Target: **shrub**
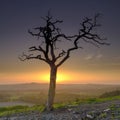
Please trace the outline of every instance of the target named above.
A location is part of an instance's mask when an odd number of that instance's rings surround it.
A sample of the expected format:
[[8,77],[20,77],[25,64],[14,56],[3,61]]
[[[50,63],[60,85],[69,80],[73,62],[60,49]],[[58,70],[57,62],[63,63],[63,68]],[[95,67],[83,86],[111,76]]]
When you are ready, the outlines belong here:
[[119,96],[120,94],[120,90],[114,90],[116,91],[107,92],[103,93],[100,97],[102,98],[109,97]]

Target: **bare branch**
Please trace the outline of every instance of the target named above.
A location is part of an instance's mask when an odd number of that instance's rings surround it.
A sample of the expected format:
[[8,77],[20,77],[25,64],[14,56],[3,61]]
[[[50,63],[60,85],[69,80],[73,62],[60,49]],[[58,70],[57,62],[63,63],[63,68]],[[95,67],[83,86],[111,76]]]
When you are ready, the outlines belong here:
[[74,40],[74,46],[73,47],[68,49],[66,53],[66,56],[55,66],[59,67],[60,66],[70,57],[70,53],[75,50],[79,48],[78,45],[78,41],[80,36],[78,37]]
[[29,48],[29,51],[40,51],[40,49],[36,48],[38,47],[33,46]]
[[[86,17],[82,23],[81,22],[82,27],[83,28],[79,30],[78,35],[75,35],[70,38],[74,38],[74,46],[68,49],[65,56],[64,57],[57,65],[57,67],[58,67],[64,63],[70,56],[71,52],[79,48],[80,48],[82,47],[78,47],[78,42],[81,38],[82,39],[86,42],[90,43],[98,47],[101,45],[110,45],[110,44],[103,41],[106,39],[101,38],[98,34],[94,33],[94,28],[98,27],[101,25],[97,23],[97,19],[99,16],[99,14],[97,14],[93,19],[87,18]],[[63,35],[62,37],[64,37]]]
[[53,22],[53,24],[60,23],[64,22],[61,20],[55,20],[57,21]]
[[40,33],[36,33],[36,34],[32,32],[29,30],[28,29],[28,33],[32,35],[33,36],[38,36],[39,34]]
[[96,44],[92,41],[90,41],[84,38],[82,38],[84,42],[85,41],[87,43],[89,43],[95,46],[96,47],[100,48],[101,47],[97,44]]
[[46,61],[43,57],[42,59],[41,55],[33,56],[33,54],[26,55],[24,52],[20,57],[19,55],[19,59],[22,61],[24,61],[32,59],[38,59],[48,63],[48,61]]
[[[63,22],[64,21],[58,20],[53,20],[53,17],[52,17],[49,12],[48,14],[45,18],[41,18],[45,21],[45,25],[43,26],[33,28],[34,31],[37,31],[35,32],[31,32],[33,31],[28,30],[28,33],[36,37],[41,38],[44,43],[44,47],[46,48],[41,47],[41,45],[37,46],[39,47],[33,46],[29,48],[29,52],[33,51],[36,52],[40,52],[40,54],[36,56],[33,56],[33,54],[27,55],[23,54],[21,58],[20,56],[20,60],[24,61],[25,60],[34,59],[38,59],[46,62],[50,65],[53,64],[57,67],[61,66],[70,56],[72,51],[74,51],[83,47],[79,47],[80,40],[82,40],[88,43],[92,44],[97,47],[100,47],[100,45],[109,45],[109,43],[106,43],[104,38],[101,37],[95,32],[96,28],[100,27],[101,26],[98,22],[98,17],[99,19],[100,14],[97,14],[93,17],[95,18],[90,18],[86,17],[80,25],[81,25],[81,29],[79,29],[78,33],[74,35],[70,36],[66,36],[68,35],[62,33],[61,30],[57,25]],[[55,53],[55,51],[57,47],[58,41],[60,41],[61,40],[67,40],[73,43],[73,46],[64,51],[65,50],[60,51],[57,56]],[[60,60],[59,63],[57,62],[58,58]],[[42,54],[44,56],[41,56],[41,52]]]
[[28,58],[34,55],[32,54],[26,55],[23,51],[23,54],[22,55],[18,57],[21,61],[26,61],[24,60],[30,59]]
[[59,34],[57,35],[56,36],[52,38],[53,43],[54,42],[58,41],[59,38],[65,38],[66,40],[70,40],[71,41],[70,37],[71,38],[73,37],[67,36],[64,34]]
[[63,49],[62,52],[60,52],[58,56],[57,55],[56,60],[64,56],[66,53]]
[[29,51],[39,51],[43,53],[44,54],[45,54],[45,50],[40,46],[38,48],[35,46],[33,46],[29,48]]

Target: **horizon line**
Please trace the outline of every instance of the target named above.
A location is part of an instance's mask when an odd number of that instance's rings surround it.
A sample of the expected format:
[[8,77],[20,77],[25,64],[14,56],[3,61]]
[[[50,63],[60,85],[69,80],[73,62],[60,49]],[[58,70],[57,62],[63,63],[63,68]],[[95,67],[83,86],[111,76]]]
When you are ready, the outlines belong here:
[[[57,83],[57,85],[120,85],[120,83]],[[49,85],[49,83],[45,83],[33,82],[24,82],[26,83],[22,82],[20,83],[3,83],[1,84],[0,82],[0,85],[17,85],[30,84],[42,84],[40,85],[44,84]]]

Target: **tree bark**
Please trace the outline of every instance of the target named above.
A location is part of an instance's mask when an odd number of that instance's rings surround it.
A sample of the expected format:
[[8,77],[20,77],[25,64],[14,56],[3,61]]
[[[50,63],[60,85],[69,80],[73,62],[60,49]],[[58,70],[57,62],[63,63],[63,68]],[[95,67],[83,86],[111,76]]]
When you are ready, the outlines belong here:
[[56,79],[57,71],[57,67],[53,65],[49,68],[51,68],[50,75],[50,81],[48,94],[48,98],[46,106],[46,110],[49,111],[53,110],[53,106],[55,94],[56,86]]

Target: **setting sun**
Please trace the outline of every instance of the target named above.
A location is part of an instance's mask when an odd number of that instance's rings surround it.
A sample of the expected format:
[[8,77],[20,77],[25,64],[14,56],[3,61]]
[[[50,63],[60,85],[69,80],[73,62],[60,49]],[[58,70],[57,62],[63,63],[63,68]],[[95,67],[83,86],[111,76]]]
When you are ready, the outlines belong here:
[[[66,74],[61,72],[57,74],[57,78],[56,82],[59,83],[65,83],[63,82],[70,79],[68,75],[69,74]],[[50,80],[50,76],[49,72],[47,72],[43,73],[39,78],[44,81],[45,81],[45,84],[47,82],[48,84]]]

